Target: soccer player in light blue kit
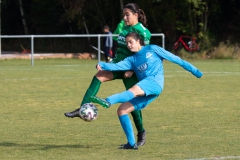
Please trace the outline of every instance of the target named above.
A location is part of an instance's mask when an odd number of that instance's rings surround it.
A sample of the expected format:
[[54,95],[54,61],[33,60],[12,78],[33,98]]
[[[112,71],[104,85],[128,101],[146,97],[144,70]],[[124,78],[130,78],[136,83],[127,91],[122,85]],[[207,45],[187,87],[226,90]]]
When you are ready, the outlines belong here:
[[117,111],[121,125],[124,131],[127,138],[128,143],[123,145],[121,148],[124,149],[139,149],[135,141],[134,134],[130,118],[127,114],[135,110],[140,110],[144,108],[151,102],[159,96],[163,89],[164,85],[164,78],[163,61],[164,59],[170,61],[179,65],[191,73],[198,78],[202,77],[202,72],[188,62],[156,45],[151,45],[145,46],[139,35],[134,32],[130,32],[126,37],[126,43],[129,50],[135,54],[131,56],[124,59],[124,60],[114,64],[110,63],[99,62],[96,69],[101,70],[115,71],[122,70],[122,71],[129,70],[133,70],[136,74],[139,80],[139,82],[131,88],[121,93],[115,94],[105,99],[94,96],[89,97],[91,101],[99,104],[108,109],[112,105],[118,103],[122,103],[119,107]]

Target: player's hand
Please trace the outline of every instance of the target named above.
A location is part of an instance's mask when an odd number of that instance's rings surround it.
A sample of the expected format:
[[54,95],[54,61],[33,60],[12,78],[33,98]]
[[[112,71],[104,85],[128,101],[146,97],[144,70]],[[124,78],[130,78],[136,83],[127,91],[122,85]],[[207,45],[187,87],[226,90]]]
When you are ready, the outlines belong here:
[[100,65],[98,63],[96,67],[98,71],[101,71],[102,69]]
[[203,75],[203,73],[201,71],[197,70],[197,73],[196,71],[195,75],[197,78],[201,78]]
[[135,73],[132,71],[126,71],[124,75],[124,78],[129,78]]

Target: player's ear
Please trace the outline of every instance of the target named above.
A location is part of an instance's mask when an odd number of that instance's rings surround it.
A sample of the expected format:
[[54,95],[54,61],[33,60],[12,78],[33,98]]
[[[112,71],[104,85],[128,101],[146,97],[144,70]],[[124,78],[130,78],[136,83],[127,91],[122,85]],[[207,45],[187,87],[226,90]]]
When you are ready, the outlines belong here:
[[137,39],[137,41],[141,46],[140,40],[141,39]]

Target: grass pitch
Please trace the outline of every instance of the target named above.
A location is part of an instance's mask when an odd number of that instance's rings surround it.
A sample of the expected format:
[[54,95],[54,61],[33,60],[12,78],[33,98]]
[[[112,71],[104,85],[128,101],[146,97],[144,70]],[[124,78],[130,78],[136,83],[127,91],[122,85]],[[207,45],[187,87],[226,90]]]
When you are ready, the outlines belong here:
[[[240,61],[226,60],[189,61],[202,71],[204,75],[201,79],[197,79],[190,73],[178,66],[169,62],[164,62],[165,72],[165,87],[161,95],[143,111],[144,126],[147,131],[147,143],[138,150],[118,150],[119,144],[126,143],[126,139],[119,123],[116,113],[118,105],[114,105],[109,109],[105,109],[99,106],[99,117],[94,122],[86,122],[77,118],[71,119],[64,116],[64,112],[71,111],[79,107],[82,98],[96,71],[95,66],[98,61],[92,60],[62,59],[47,59],[43,60],[35,60],[34,66],[30,66],[30,60],[0,60],[0,100],[1,104],[0,129],[0,159],[8,160],[57,159],[100,159],[104,160],[113,159],[149,159],[153,160],[168,159],[240,159],[240,65]],[[104,97],[125,90],[120,79],[102,84],[98,96]]]

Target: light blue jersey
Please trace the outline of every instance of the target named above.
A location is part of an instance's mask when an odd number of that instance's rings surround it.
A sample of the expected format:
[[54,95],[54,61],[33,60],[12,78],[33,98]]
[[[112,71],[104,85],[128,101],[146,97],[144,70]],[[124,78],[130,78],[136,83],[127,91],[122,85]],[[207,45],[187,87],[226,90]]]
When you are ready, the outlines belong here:
[[[202,77],[202,72],[198,70],[198,69],[188,62],[158,46],[156,45],[149,45],[147,46],[143,46],[141,50],[133,55],[124,59],[124,60],[119,62],[115,64],[109,63],[99,62],[99,64],[103,70],[114,71],[123,70],[121,71],[133,70],[137,76],[140,82],[141,81],[146,81],[147,79],[149,87],[152,89],[153,92],[157,87],[157,83],[161,89],[162,90],[163,90],[164,84],[164,78],[163,61],[164,59],[172,62],[181,66],[186,70],[190,72],[198,78]],[[146,95],[154,94],[156,93],[149,93],[147,92],[151,92],[151,89],[148,90],[150,91],[145,91]],[[144,85],[146,85],[146,82],[144,82]]]

